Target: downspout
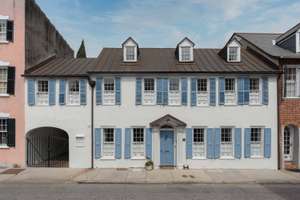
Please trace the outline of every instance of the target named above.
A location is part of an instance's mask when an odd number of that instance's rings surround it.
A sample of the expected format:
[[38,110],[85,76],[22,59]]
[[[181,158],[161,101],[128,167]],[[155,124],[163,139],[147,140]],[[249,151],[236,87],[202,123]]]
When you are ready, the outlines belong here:
[[94,81],[89,78],[89,80],[88,78],[89,84],[91,88],[91,167],[93,170],[94,166],[94,95],[95,81]]

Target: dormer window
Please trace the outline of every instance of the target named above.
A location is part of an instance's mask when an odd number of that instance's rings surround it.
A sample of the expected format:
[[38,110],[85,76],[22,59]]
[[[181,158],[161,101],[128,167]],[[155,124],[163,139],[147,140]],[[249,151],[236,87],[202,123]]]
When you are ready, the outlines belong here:
[[234,41],[230,43],[227,48],[227,61],[230,62],[240,62],[241,60],[240,50],[241,48],[238,42]]
[[188,38],[184,38],[177,46],[177,49],[179,62],[193,62],[194,60],[193,52],[195,44],[189,39]]
[[123,48],[123,61],[126,62],[137,62],[138,52],[138,44],[130,37],[122,44]]

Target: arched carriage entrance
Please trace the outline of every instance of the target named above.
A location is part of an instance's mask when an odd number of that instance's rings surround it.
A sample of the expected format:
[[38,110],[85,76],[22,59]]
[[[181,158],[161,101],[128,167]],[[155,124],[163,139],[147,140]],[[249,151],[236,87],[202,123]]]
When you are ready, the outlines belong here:
[[63,167],[69,167],[69,137],[67,133],[63,130],[57,128],[51,127],[42,127],[38,128],[32,130],[27,133],[26,141],[27,149],[26,154],[27,154],[26,158],[27,166],[30,167],[58,167],[56,168]]
[[300,167],[300,159],[299,144],[300,140],[299,135],[299,128],[293,125],[289,125],[284,128],[283,137],[283,151],[284,167],[287,169],[299,169]]

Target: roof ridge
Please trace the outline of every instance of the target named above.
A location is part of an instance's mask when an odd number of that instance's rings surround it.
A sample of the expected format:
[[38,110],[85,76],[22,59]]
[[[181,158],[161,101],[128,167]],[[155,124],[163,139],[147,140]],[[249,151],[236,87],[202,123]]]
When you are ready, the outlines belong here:
[[264,32],[235,32],[235,34],[256,34],[269,35],[273,35],[271,34],[276,35],[274,34],[278,35],[276,34],[280,35],[283,33],[276,33],[268,32],[270,33]]

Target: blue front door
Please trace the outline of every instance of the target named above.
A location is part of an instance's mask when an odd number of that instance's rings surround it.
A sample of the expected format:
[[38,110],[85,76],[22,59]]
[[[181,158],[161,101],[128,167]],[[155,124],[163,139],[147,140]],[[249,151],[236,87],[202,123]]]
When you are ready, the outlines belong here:
[[162,130],[160,133],[160,165],[163,166],[174,166],[174,132],[172,131],[166,130]]

